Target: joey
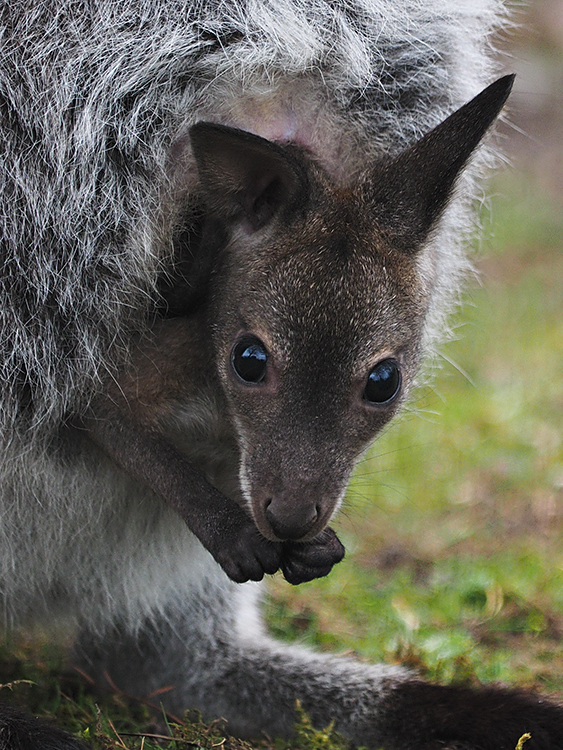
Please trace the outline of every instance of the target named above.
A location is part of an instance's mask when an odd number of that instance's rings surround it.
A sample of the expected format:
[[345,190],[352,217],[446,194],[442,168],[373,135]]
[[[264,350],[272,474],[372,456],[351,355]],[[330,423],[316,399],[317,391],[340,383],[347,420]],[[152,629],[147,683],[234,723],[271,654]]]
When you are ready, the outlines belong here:
[[327,574],[345,551],[328,524],[340,505],[355,462],[404,401],[412,386],[420,359],[420,345],[432,286],[418,270],[426,238],[440,218],[460,171],[507,97],[512,78],[497,81],[398,157],[371,165],[352,186],[341,187],[298,145],[273,143],[258,136],[221,125],[197,123],[190,132],[206,214],[197,248],[207,272],[198,277],[198,301],[194,313],[155,322],[150,335],[139,341],[128,368],[104,398],[100,396],[87,425],[93,436],[125,470],[145,482],[172,506],[234,581],[255,580],[280,568],[292,584]]

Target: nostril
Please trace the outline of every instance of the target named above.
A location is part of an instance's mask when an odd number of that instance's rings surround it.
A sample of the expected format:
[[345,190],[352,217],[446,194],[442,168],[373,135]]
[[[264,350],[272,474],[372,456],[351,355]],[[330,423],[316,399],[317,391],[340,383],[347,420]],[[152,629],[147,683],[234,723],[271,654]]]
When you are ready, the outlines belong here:
[[267,499],[265,506],[265,514],[268,521],[273,529],[277,523],[276,515],[272,508],[272,499]]

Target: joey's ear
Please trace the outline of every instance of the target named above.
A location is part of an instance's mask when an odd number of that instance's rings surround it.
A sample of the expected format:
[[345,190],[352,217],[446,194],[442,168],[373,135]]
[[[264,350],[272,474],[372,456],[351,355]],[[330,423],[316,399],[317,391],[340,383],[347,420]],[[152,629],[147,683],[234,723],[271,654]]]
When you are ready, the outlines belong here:
[[243,222],[250,233],[264,227],[278,211],[304,206],[308,184],[305,168],[296,157],[274,143],[248,132],[217,124],[198,122],[190,130],[190,138],[206,202],[211,212],[230,223]]
[[372,204],[375,210],[375,217],[394,244],[400,249],[411,252],[419,248],[445,208],[459,174],[503,106],[510,92],[515,75],[508,75],[496,81],[396,158],[384,164],[378,166],[370,178]]

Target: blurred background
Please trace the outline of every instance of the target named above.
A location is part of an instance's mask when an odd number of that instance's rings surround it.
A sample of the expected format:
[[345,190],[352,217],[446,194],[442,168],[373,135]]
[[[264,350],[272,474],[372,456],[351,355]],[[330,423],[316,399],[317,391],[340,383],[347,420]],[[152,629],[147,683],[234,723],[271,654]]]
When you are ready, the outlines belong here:
[[474,682],[496,680],[563,692],[563,0],[535,0],[528,4],[511,4],[515,26],[497,39],[502,71],[518,73],[507,116],[498,131],[508,162],[491,182],[482,212],[483,237],[474,243],[479,282],[471,285],[456,320],[455,339],[443,347],[442,367],[432,385],[420,391],[409,412],[386,432],[359,466],[337,528],[350,554],[327,579],[293,588],[274,577],[269,611],[271,624],[277,634],[337,650],[349,650],[370,658],[411,663],[433,678]]
[[505,148],[510,157],[516,171],[522,173],[530,181],[529,189],[543,191],[552,199],[560,204],[563,197],[563,2],[559,0],[530,0],[530,3],[508,3],[516,27],[498,41],[503,69],[518,73],[511,101],[510,118],[514,126],[510,129],[504,128]]

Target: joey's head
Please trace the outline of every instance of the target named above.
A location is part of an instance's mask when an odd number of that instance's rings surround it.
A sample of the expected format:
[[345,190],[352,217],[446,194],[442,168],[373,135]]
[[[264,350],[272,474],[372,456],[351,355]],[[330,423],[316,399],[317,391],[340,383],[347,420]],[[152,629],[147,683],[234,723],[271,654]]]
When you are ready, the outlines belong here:
[[510,76],[495,83],[396,158],[372,165],[354,187],[340,188],[307,154],[293,146],[275,144],[248,133],[218,125],[198,123],[190,133],[208,213],[209,230],[202,250],[218,254],[210,289],[213,347],[217,374],[240,449],[240,485],[259,531],[272,540],[309,540],[321,532],[339,506],[355,461],[397,410],[410,390],[417,369],[425,318],[435,281],[422,260],[428,238],[445,208],[458,175],[507,98],[512,80]]

